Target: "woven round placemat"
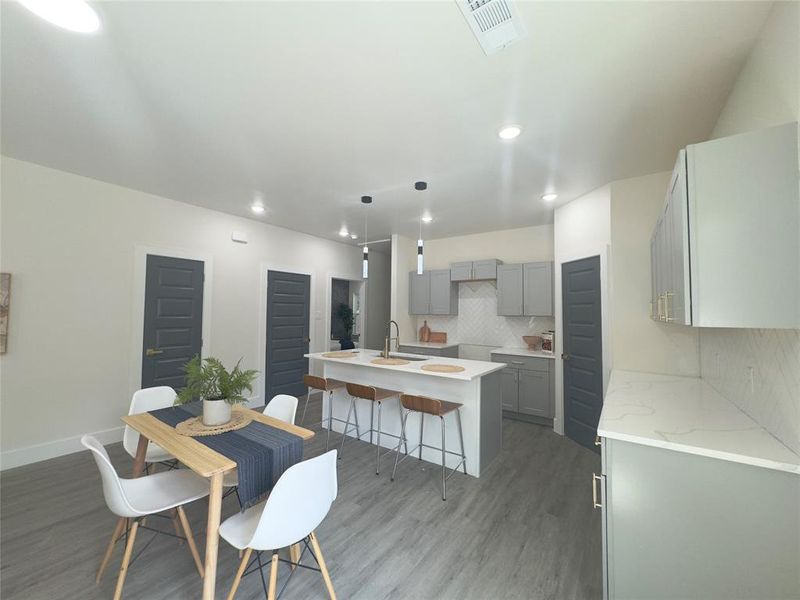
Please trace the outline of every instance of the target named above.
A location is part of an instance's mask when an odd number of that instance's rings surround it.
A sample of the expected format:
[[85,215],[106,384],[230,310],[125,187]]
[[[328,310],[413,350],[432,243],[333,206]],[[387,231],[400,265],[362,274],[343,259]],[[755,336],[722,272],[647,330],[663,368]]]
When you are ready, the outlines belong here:
[[373,364],[394,366],[405,365],[410,363],[410,361],[402,359],[394,358],[377,358],[370,361]]
[[322,356],[326,358],[353,358],[357,356],[358,352],[344,351],[337,351],[335,352],[331,352],[323,353]]
[[433,372],[448,373],[454,373],[466,371],[464,367],[455,365],[437,364],[428,364],[422,366],[421,369],[427,371]]
[[194,437],[216,435],[246,427],[253,419],[247,414],[242,412],[234,411],[230,421],[224,424],[211,426],[204,425],[202,421],[202,416],[194,417],[188,419],[177,424],[175,428],[178,433],[185,436]]

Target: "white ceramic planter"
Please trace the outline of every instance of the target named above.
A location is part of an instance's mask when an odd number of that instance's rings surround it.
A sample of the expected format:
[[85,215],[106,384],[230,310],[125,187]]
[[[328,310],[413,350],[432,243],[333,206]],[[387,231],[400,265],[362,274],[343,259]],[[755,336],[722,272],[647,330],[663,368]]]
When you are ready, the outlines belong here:
[[203,400],[203,424],[209,426],[225,424],[231,420],[231,408],[233,407],[224,400]]

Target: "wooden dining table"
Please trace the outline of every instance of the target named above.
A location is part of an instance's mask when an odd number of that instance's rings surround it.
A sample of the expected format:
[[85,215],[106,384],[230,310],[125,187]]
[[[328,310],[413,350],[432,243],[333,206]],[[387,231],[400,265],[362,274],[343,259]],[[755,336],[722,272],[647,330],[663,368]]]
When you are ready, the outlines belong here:
[[[236,469],[236,462],[206,446],[195,438],[179,434],[174,428],[148,413],[142,413],[121,417],[124,422],[139,433],[139,439],[133,467],[133,477],[139,477],[144,470],[147,447],[150,441],[158,445],[199,476],[209,479],[210,489],[207,522],[203,589],[203,600],[212,600],[215,596],[216,573],[223,486],[223,477],[225,473]],[[253,420],[281,429],[307,440],[315,435],[313,431],[265,415],[260,412],[244,407],[234,407],[233,411],[246,411]]]

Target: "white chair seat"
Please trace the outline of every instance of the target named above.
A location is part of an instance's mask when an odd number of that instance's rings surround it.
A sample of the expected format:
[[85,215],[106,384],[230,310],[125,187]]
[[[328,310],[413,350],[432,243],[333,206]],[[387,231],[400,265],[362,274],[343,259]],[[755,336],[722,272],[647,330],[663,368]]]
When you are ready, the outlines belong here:
[[234,487],[238,486],[238,473],[235,469],[224,474],[223,479],[223,487]]
[[209,495],[209,484],[207,480],[186,469],[177,469],[134,479],[124,479],[120,480],[131,507],[137,512],[144,515],[160,512],[185,504]]
[[174,459],[174,457],[159,446],[153,442],[149,442],[145,459],[146,463],[166,462]]
[[225,520],[221,525],[219,531],[220,536],[234,547],[240,550],[247,548],[259,524],[264,508],[266,500],[252,507]]

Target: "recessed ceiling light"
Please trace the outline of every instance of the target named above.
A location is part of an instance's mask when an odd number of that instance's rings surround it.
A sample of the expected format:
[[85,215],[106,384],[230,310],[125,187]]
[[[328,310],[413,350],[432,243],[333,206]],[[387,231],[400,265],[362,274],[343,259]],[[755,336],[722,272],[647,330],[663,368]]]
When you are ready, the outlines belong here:
[[432,222],[433,218],[431,215],[427,214],[421,217],[421,220],[426,223],[428,223]]
[[339,235],[342,237],[347,237],[349,234],[348,230],[344,227],[342,227],[339,232]]
[[38,16],[55,25],[74,32],[89,33],[97,31],[100,26],[99,17],[92,7],[83,0],[18,0],[22,5]]
[[543,200],[547,202],[551,202],[557,199],[558,195],[554,193],[549,193],[542,196],[542,200]]
[[265,208],[263,205],[259,204],[252,204],[251,207],[252,212],[256,214],[262,214],[265,212]]
[[508,140],[513,139],[519,136],[521,132],[520,127],[516,126],[508,126],[503,128],[498,132],[498,136],[502,139]]
[[354,240],[358,239],[358,235],[356,234],[350,234],[350,238],[353,240]]

